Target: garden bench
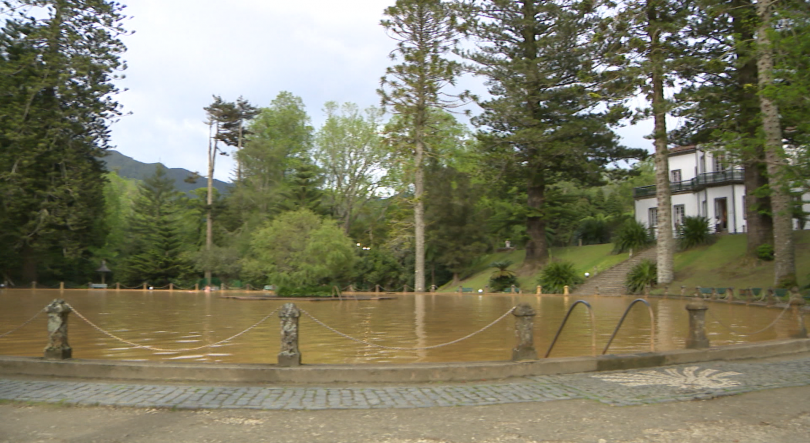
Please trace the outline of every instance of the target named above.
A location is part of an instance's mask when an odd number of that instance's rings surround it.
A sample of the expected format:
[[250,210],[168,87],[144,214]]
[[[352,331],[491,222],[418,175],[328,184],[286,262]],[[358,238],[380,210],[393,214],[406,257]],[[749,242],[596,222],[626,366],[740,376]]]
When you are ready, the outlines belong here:
[[473,292],[473,288],[464,287],[460,287],[460,292],[464,293],[467,292]]
[[733,288],[715,288],[715,292],[718,297],[721,298],[728,298],[732,300],[733,300]]
[[788,289],[784,288],[777,288],[773,290],[774,292],[774,296],[780,300],[784,298],[789,296],[789,294]]
[[764,290],[761,288],[750,288],[748,289],[749,293],[749,297],[752,297],[758,301],[760,301],[764,300],[766,293],[762,291]]
[[108,285],[103,283],[101,284],[97,284],[91,283],[89,286],[90,289],[107,289],[108,287]]
[[697,296],[700,296],[705,299],[706,298],[711,298],[714,293],[714,288],[706,287],[697,287]]

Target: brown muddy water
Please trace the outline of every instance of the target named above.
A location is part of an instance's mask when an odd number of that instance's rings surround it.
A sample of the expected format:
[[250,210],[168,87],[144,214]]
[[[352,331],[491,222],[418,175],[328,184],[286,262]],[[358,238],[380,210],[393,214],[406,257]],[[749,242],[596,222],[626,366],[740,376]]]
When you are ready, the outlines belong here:
[[[223,340],[247,329],[285,302],[225,299],[213,294],[180,291],[40,290],[0,290],[0,335],[6,334],[32,317],[54,299],[61,297],[92,322],[120,338],[139,344],[172,350],[154,351],[133,347],[101,333],[71,313],[69,321],[69,341],[75,358],[90,359],[249,363],[275,363],[280,341],[278,314],[230,342],[196,351],[172,351],[181,348],[193,348]],[[297,306],[336,330],[360,340],[391,347],[424,347],[450,342],[477,331],[492,322],[518,303],[527,303],[535,308],[535,346],[541,358],[545,354],[568,308],[577,300],[586,300],[594,309],[597,334],[597,353],[601,353],[624,311],[634,297],[593,297],[514,295],[424,295],[404,294],[393,300],[365,301],[296,301]],[[514,318],[511,314],[487,330],[459,343],[435,349],[411,351],[393,350],[358,344],[327,329],[302,314],[300,321],[300,346],[303,362],[313,364],[343,364],[484,361],[509,360],[515,343]],[[707,329],[712,346],[787,338],[789,315],[785,315],[770,329],[747,338],[738,336],[766,328],[782,310],[717,302],[708,304]],[[650,299],[655,317],[655,350],[660,351],[683,348],[688,326],[686,300]],[[0,339],[0,356],[42,356],[47,340],[47,315],[43,313],[28,325]],[[649,352],[650,324],[647,307],[638,302],[630,313],[609,350],[611,354]],[[591,355],[591,327],[586,309],[577,305],[550,357]]]

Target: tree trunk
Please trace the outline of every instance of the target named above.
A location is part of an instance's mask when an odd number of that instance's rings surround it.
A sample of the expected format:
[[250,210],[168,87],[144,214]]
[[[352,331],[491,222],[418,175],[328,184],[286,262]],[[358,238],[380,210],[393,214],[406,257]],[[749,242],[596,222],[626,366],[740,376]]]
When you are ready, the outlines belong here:
[[660,41],[660,31],[657,24],[658,20],[657,13],[654,6],[648,3],[648,34],[650,38],[650,62],[652,67],[651,80],[653,89],[650,97],[654,119],[655,168],[656,172],[657,222],[657,284],[670,284],[674,278],[674,242],[672,220],[671,190],[670,185],[668,161],[669,155],[666,122],[667,105],[664,95],[664,50]]
[[32,246],[26,243],[22,248],[21,253],[22,263],[21,276],[22,280],[21,284],[29,284],[38,280],[37,265],[37,259],[36,254]]
[[[733,29],[739,40],[735,47],[737,59],[744,61],[736,70],[739,111],[735,122],[747,140],[757,140],[760,123],[758,98],[756,92],[749,86],[757,83],[757,65],[752,53],[752,46],[747,42],[754,42],[757,24],[755,4],[750,0],[734,0],[729,11],[733,21]],[[744,171],[745,199],[745,211],[747,238],[747,255],[756,256],[757,248],[764,244],[771,244],[773,240],[773,226],[770,211],[770,200],[768,196],[758,196],[757,190],[768,185],[763,146],[744,146],[742,153]]]
[[[424,151],[424,146],[421,137],[417,136],[416,144],[415,159],[414,184],[415,190],[415,205],[414,209],[415,225],[415,292],[425,292],[425,238],[424,205],[423,199],[424,189],[424,174],[422,166]],[[417,129],[418,133],[421,130]]]
[[782,142],[781,122],[777,105],[764,91],[772,85],[773,56],[769,33],[771,27],[770,2],[759,0],[757,4],[757,12],[760,22],[757,32],[757,57],[759,96],[763,130],[765,137],[765,155],[770,185],[773,219],[775,264],[774,269],[774,284],[778,287],[788,287],[796,284],[795,265],[795,256],[792,225],[792,202],[789,192],[789,183],[785,174],[785,163]]
[[548,254],[548,247],[546,239],[546,219],[539,214],[544,209],[545,199],[545,183],[542,171],[538,167],[529,178],[527,190],[527,204],[530,210],[535,215],[530,215],[527,219],[527,234],[530,238],[526,246],[526,253],[523,265],[523,271],[530,272],[536,270],[546,261]]
[[[206,253],[209,259],[212,247],[213,231],[212,209],[213,201],[213,176],[215,168],[216,152],[216,145],[209,133],[208,164],[207,201],[206,212]],[[206,268],[204,272],[204,276],[207,286],[211,286],[212,272],[207,258],[206,263]]]

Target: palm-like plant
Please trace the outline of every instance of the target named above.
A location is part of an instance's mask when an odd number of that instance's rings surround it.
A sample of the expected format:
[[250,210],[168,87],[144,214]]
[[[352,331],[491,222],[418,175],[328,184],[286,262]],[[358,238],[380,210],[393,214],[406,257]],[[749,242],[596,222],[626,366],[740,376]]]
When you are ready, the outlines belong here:
[[514,263],[508,260],[490,263],[492,267],[497,269],[491,274],[489,282],[490,290],[494,292],[498,292],[518,283],[515,273],[507,268]]
[[678,228],[678,241],[680,249],[684,250],[701,245],[711,243],[713,239],[708,218],[700,216],[688,216],[683,218],[683,222]]
[[625,285],[627,289],[630,293],[641,293],[647,285],[654,286],[657,281],[657,266],[655,262],[649,259],[645,259],[633,267],[627,274]]
[[546,265],[542,270],[537,283],[542,286],[544,293],[560,294],[564,292],[564,287],[568,285],[570,290],[575,286],[583,282],[584,278],[578,273],[573,263],[566,261],[554,261]]
[[614,241],[614,252],[619,253],[631,250],[639,250],[644,248],[653,243],[653,239],[649,231],[646,226],[634,219],[631,219],[624,223],[617,232]]

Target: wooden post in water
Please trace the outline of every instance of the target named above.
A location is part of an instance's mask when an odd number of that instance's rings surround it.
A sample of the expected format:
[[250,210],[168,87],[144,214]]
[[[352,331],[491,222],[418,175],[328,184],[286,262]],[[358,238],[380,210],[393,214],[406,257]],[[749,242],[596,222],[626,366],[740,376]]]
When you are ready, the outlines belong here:
[[281,349],[278,355],[278,365],[285,367],[294,367],[301,365],[301,354],[298,345],[298,320],[300,316],[300,312],[294,303],[285,303],[280,310],[279,315],[281,322]]
[[44,358],[57,360],[68,359],[72,357],[72,350],[68,343],[67,327],[68,321],[68,315],[71,311],[70,307],[66,304],[64,300],[56,299],[44,309],[48,315],[48,321],[47,325],[48,333],[48,344],[44,350]]
[[537,353],[533,345],[533,338],[534,334],[533,327],[533,318],[536,314],[535,310],[528,304],[522,303],[516,306],[513,312],[515,319],[515,332],[517,339],[517,344],[512,353],[512,361],[533,360],[537,360]]

